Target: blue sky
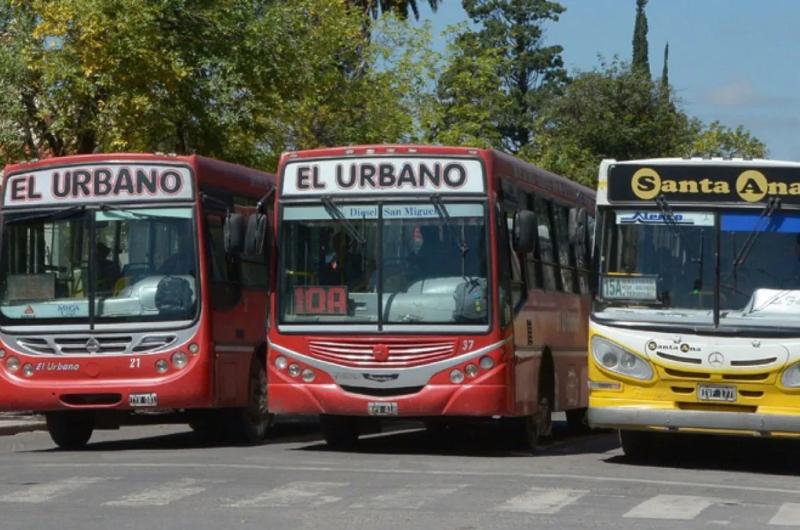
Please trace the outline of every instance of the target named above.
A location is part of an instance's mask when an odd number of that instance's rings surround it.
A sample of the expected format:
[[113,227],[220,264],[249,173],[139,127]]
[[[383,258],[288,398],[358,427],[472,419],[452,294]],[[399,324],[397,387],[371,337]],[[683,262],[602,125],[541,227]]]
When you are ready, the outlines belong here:
[[[800,160],[800,0],[650,0],[647,7],[650,61],[653,76],[661,76],[664,46],[668,40],[670,48],[669,77],[686,112],[707,122],[717,120],[730,127],[743,125],[768,145],[770,159]],[[635,0],[560,0],[567,9],[559,21],[546,26],[547,42],[564,46],[564,60],[570,71],[589,70],[599,65],[598,55],[610,59],[615,55],[630,61],[632,36],[635,14]],[[438,12],[432,15],[425,0],[418,0],[422,5],[421,20],[430,19],[436,36],[448,25],[467,20],[459,0],[442,0]]]

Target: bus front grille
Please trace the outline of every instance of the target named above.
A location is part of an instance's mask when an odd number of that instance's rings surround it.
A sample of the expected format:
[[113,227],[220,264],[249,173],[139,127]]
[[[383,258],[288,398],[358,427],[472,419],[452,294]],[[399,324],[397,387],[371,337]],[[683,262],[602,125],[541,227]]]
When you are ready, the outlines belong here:
[[378,367],[389,368],[412,367],[432,363],[452,357],[456,350],[454,341],[423,341],[396,339],[390,340],[379,340],[367,339],[362,341],[350,339],[345,341],[333,340],[313,340],[308,342],[308,351],[316,358],[338,364],[359,367]]
[[163,350],[176,342],[177,338],[174,334],[135,335],[99,335],[70,335],[37,337],[25,336],[16,338],[17,343],[25,352],[37,355],[76,355],[135,354],[153,352]]

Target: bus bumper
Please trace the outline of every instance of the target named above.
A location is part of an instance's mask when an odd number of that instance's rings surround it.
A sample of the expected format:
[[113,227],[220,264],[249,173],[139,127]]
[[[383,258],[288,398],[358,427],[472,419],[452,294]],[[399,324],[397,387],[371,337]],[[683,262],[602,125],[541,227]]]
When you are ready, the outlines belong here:
[[488,417],[507,414],[507,387],[501,384],[453,385],[428,385],[414,394],[382,397],[369,396],[347,392],[335,384],[304,385],[300,384],[270,384],[269,393],[269,406],[271,411],[277,413],[346,415],[351,416],[368,416],[376,410],[375,403],[396,404],[395,413],[387,416],[409,417],[456,416]]
[[673,431],[682,431],[732,433],[748,433],[761,435],[800,434],[800,414],[760,413],[665,409],[648,408],[631,406],[619,407],[589,407],[588,412],[588,421],[591,426],[597,428],[615,428],[625,430],[642,430],[653,429]]

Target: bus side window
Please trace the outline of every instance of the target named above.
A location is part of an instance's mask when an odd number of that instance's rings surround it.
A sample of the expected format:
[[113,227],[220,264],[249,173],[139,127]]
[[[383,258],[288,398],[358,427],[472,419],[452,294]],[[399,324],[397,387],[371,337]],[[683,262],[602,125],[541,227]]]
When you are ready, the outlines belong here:
[[551,222],[549,210],[549,203],[541,197],[534,196],[534,210],[536,214],[538,222],[538,241],[539,245],[543,284],[544,289],[549,290],[556,290],[559,285],[557,274],[557,270],[558,266],[554,257],[554,248],[552,236],[553,232]]
[[[510,279],[511,291],[511,298],[512,308],[518,309],[520,304],[527,296],[527,291],[523,269],[519,254],[515,251],[511,242],[511,237],[507,236],[509,251],[509,257],[511,268],[511,275]],[[506,222],[507,234],[511,234],[513,226],[515,212],[509,210],[506,214]]]
[[571,255],[568,232],[568,212],[566,207],[552,204],[551,206],[553,215],[557,253],[560,266],[562,291],[569,293],[575,293],[575,268],[574,259]]
[[495,212],[496,216],[496,247],[498,250],[499,276],[498,289],[499,294],[498,301],[498,305],[500,313],[500,320],[501,326],[507,326],[511,321],[512,316],[511,283],[512,276],[511,265],[511,254],[510,243],[507,232],[506,218],[502,208],[498,205]]
[[[589,263],[588,256],[589,254],[587,242],[588,241],[587,218],[586,211],[582,208],[575,208],[570,211],[571,221],[569,222],[584,226],[577,234],[570,234],[570,251],[575,264],[579,293],[584,294],[589,294]],[[570,230],[576,229],[572,227]]]
[[[528,289],[542,289],[544,286],[541,251],[541,244],[537,233],[535,236],[535,241],[533,250],[525,256],[526,264],[526,278]],[[531,211],[535,211],[533,196],[527,195],[525,202],[525,207]]]
[[206,213],[206,233],[207,259],[210,269],[210,292],[212,306],[218,309],[224,309],[232,307],[238,303],[240,295],[241,287],[234,261],[226,254],[224,248],[223,231],[224,213]]
[[[256,256],[248,256],[242,255],[238,258],[239,266],[239,271],[242,287],[249,289],[259,289],[264,290],[268,289],[269,283],[268,255],[269,251],[268,245],[264,244],[262,253]],[[237,196],[234,199],[235,211],[242,214],[244,218],[244,224],[246,227],[250,216],[256,215],[256,200]],[[271,204],[268,204],[265,213],[267,217],[268,223],[271,227],[273,208]],[[269,233],[272,228],[268,228]]]

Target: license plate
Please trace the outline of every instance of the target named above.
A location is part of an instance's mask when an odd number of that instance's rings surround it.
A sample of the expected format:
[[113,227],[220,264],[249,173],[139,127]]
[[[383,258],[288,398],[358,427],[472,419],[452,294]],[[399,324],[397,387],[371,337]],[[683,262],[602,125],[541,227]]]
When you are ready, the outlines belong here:
[[129,405],[132,407],[153,407],[158,405],[157,394],[155,393],[139,393],[135,394],[129,394]]
[[369,402],[367,409],[368,415],[373,416],[394,416],[398,415],[398,406],[396,402]]
[[702,401],[733,402],[735,402],[737,398],[737,389],[735,386],[723,385],[702,385],[698,385],[698,399]]

